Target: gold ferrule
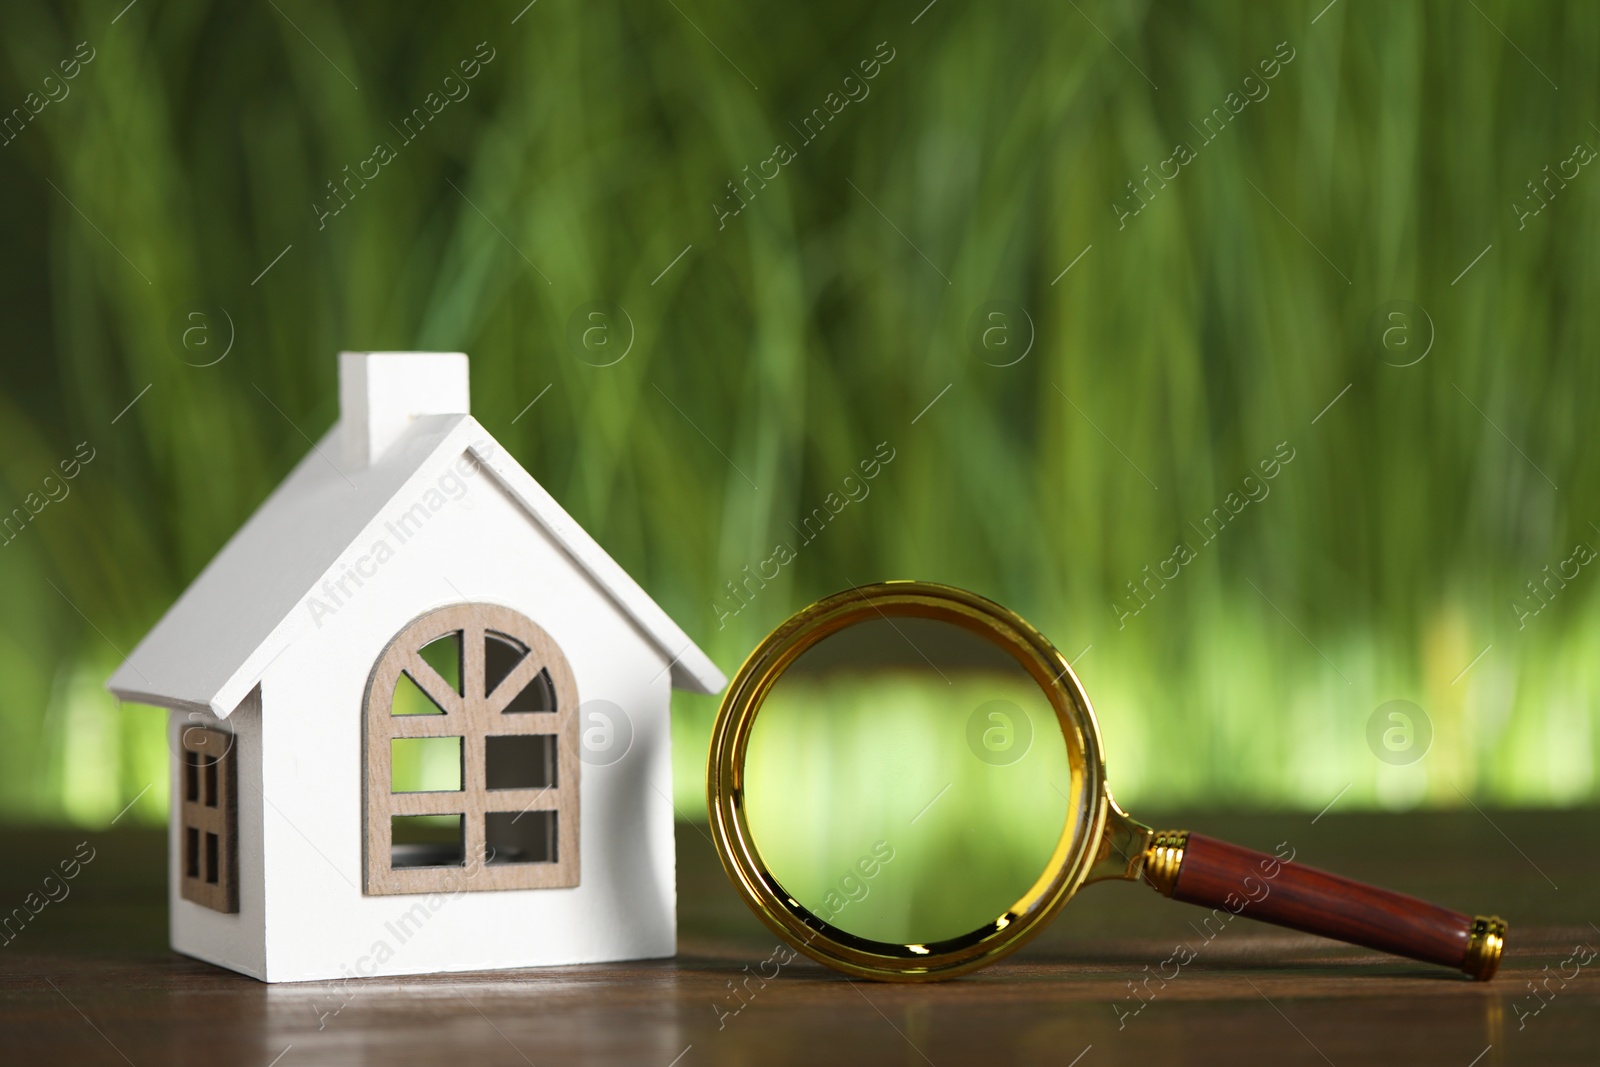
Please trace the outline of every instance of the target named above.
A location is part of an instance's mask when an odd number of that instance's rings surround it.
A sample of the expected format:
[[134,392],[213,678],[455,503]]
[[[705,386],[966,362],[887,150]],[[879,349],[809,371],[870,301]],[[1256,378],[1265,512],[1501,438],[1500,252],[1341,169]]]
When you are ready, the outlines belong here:
[[1505,921],[1495,916],[1476,916],[1473,922],[1466,955],[1460,968],[1463,972],[1478,981],[1487,981],[1496,973],[1502,956],[1507,928]]
[[1143,879],[1165,896],[1171,896],[1182,864],[1189,836],[1189,830],[1158,831],[1152,836],[1143,856]]

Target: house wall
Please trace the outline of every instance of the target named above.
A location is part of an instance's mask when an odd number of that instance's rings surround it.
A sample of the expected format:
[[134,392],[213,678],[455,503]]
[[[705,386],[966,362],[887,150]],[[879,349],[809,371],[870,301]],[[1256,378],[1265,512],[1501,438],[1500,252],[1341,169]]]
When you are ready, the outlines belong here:
[[[168,716],[170,817],[169,822],[169,926],[171,945],[175,950],[258,978],[266,978],[265,909],[263,869],[263,801],[261,767],[262,735],[261,692],[258,687],[224,722],[202,712],[170,711]],[[239,912],[227,915],[181,898],[182,761],[180,740],[184,731],[197,725],[232,733],[237,780]]]
[[[675,949],[675,870],[671,792],[668,660],[484,471],[440,483],[446,467],[420,472],[332,573],[358,576],[334,584],[298,608],[309,622],[263,676],[263,758],[267,981],[279,982],[586,962],[671,955]],[[531,618],[553,636],[573,667],[580,701],[604,698],[621,706],[631,718],[634,739],[626,757],[608,766],[582,765],[580,787],[581,882],[577,888],[464,893],[445,896],[365,896],[362,892],[362,700],[370,671],[390,638],[422,612],[463,600],[501,603]]]

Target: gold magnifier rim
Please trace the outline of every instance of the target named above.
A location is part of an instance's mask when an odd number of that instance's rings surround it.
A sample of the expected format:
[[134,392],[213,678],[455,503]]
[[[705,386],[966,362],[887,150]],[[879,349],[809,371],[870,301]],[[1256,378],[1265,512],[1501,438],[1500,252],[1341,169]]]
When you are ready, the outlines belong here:
[[[708,764],[708,806],[713,840],[727,874],[747,904],[774,933],[811,958],[852,976],[898,981],[946,979],[987,965],[1020,947],[1044,927],[1088,877],[1111,809],[1098,725],[1086,692],[1065,657],[1038,631],[1012,610],[971,592],[937,583],[901,580],[851,588],[813,603],[780,625],[748,657],[726,691],[712,735]],[[1012,655],[1027,670],[1050,701],[1067,745],[1078,818],[1065,824],[1048,866],[1030,889],[1002,915],[965,935],[928,945],[898,945],[859,938],[815,916],[787,894],[765,865],[749,830],[744,807],[744,766],[751,730],[768,692],[793,661],[819,641],[857,622],[879,617],[925,617],[953,623],[989,640]]]

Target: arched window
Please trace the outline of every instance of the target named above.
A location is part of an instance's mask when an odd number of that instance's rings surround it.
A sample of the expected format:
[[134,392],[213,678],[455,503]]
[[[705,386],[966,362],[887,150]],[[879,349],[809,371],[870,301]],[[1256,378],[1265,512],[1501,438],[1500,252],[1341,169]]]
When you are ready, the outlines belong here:
[[365,833],[365,892],[372,895],[565,887],[579,885],[579,775],[576,684],[566,658],[546,631],[514,610],[489,604],[460,604],[428,612],[402,629],[380,656],[369,680],[364,703]]

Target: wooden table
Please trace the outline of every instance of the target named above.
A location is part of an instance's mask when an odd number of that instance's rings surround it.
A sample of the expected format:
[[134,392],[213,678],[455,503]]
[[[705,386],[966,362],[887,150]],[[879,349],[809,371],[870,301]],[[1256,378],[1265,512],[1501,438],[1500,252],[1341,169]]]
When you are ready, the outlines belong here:
[[[1160,819],[1268,850],[1288,839],[1302,861],[1405,891],[1468,912],[1497,912],[1510,922],[1509,953],[1499,976],[1489,983],[1241,920],[1208,943],[1189,923],[1205,913],[1130,884],[1086,888],[1041,938],[1009,960],[974,976],[935,985],[899,986],[853,982],[800,958],[751,994],[738,1014],[731,988],[770,955],[775,941],[732,894],[700,826],[679,825],[680,956],[667,961],[330,984],[268,986],[171,953],[165,946],[164,835],[154,832],[6,831],[0,907],[13,908],[83,839],[97,851],[63,900],[49,904],[0,951],[0,1064],[461,1064],[624,1064],[663,1067],[715,1064],[1052,1064],[1098,1067],[1113,1064],[1439,1064],[1454,1067],[1600,1063],[1600,961],[1562,966],[1579,943],[1600,950],[1600,895],[1595,889],[1600,812],[1484,813],[1392,815],[1223,815]],[[1129,986],[1169,957],[1178,941],[1200,946],[1198,958],[1141,1004]]]

